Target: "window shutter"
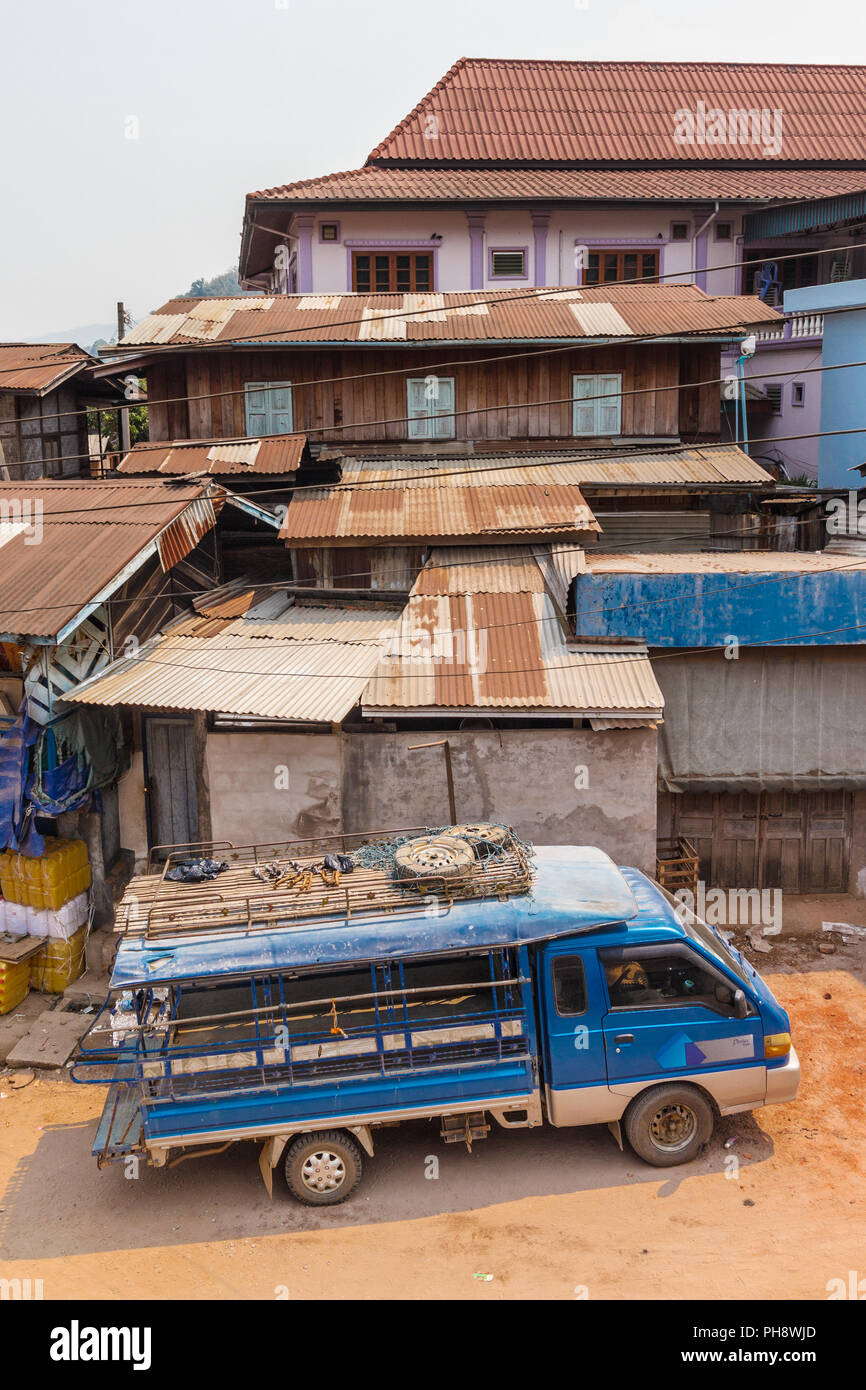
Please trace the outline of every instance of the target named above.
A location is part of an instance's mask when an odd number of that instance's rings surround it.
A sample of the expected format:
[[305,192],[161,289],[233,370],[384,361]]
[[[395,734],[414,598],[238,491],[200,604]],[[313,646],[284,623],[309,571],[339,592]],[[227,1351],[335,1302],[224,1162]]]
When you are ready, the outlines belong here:
[[407,413],[409,417],[408,435],[410,439],[425,439],[429,437],[428,402],[426,398],[425,383],[424,379],[409,379],[407,383]]
[[[595,385],[596,378],[592,376],[584,376],[574,375],[573,380],[573,393],[574,397],[573,418],[573,434],[578,435],[593,435],[597,433],[596,424],[596,402],[590,399],[596,394]],[[581,404],[585,399],[587,404]]]
[[292,389],[289,383],[272,384],[264,382],[252,382],[245,385],[245,401],[246,433],[249,438],[268,434],[291,433],[293,428]]
[[283,384],[270,390],[269,394],[270,398],[269,425],[268,434],[292,433],[293,423],[292,393],[290,384]]
[[438,399],[434,399],[429,402],[431,412],[434,417],[434,426],[433,433],[436,438],[453,438],[455,434],[455,384],[453,378],[438,378]]
[[597,377],[597,394],[603,398],[598,401],[598,434],[605,436],[619,435],[621,431],[621,374]]
[[263,383],[248,383],[245,388],[246,433],[248,437],[256,437],[267,433],[268,412],[267,407],[267,394]]
[[526,273],[525,266],[525,253],[521,250],[504,251],[500,250],[494,250],[491,255],[492,263],[492,276],[497,277],[524,277]]

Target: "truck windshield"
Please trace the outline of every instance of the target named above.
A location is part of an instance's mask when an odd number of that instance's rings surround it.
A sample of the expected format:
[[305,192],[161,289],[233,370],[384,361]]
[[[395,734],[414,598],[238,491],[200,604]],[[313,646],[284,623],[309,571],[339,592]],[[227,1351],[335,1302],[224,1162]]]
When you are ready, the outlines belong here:
[[727,945],[723,938],[704,922],[684,903],[676,898],[660,884],[655,885],[674,909],[687,934],[691,940],[696,941],[736,974],[744,983],[749,984],[749,977],[741,964]]

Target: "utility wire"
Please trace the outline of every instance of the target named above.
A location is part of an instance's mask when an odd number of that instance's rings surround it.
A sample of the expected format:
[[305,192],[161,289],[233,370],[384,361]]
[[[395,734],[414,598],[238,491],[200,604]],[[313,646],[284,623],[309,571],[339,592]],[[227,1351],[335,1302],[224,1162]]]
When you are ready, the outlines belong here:
[[[554,398],[537,401],[512,403],[467,409],[443,413],[442,418],[452,419],[473,415],[486,415],[492,413],[533,409],[566,404],[585,404],[598,400],[624,399],[645,394],[659,394],[695,390],[710,386],[722,385],[737,380],[730,372],[721,377],[642,388],[632,388],[616,393],[615,397],[602,393],[577,399],[573,396]],[[405,416],[367,422],[324,426],[289,432],[285,435],[253,436],[248,437],[250,442],[256,439],[278,440],[314,433],[328,433],[337,429],[346,430],[350,429],[367,430],[394,424],[409,424],[414,417]],[[805,367],[794,367],[784,370],[759,373],[762,380],[794,376],[800,377],[811,374],[850,369],[866,366],[866,360]],[[126,457],[132,457],[135,452],[141,453],[164,450],[169,453],[173,448],[196,447],[202,448],[206,443],[213,447],[234,443],[244,443],[246,439],[237,438],[229,440],[180,440],[148,441],[148,449],[131,451]],[[141,479],[143,483],[149,481],[173,481],[181,484],[186,474],[163,474],[156,470],[149,474],[123,474],[116,478],[104,479],[112,483]],[[60,455],[52,459],[31,461],[23,460],[6,462],[6,467],[25,467],[34,462],[49,462],[56,464],[69,461],[94,460],[91,452],[86,454]],[[690,446],[677,441],[663,447],[668,449],[724,447],[737,446],[747,441],[733,439]],[[36,480],[17,480],[33,485],[39,482],[58,482],[73,486],[81,479],[54,477]],[[774,443],[778,440],[820,437],[821,432],[814,434],[787,436],[773,436],[772,440],[748,441],[752,443]],[[410,441],[400,440],[387,441],[360,441],[373,447],[384,444],[396,447]],[[274,487],[244,492],[244,496],[253,497],[261,495],[273,496]],[[393,475],[386,480],[378,480],[379,485],[385,488],[392,486],[394,481],[401,481],[400,475]],[[318,485],[333,489],[362,486],[361,482],[347,485],[335,483]],[[576,452],[580,447],[578,443],[568,448],[557,447],[544,452]],[[377,455],[338,455],[342,458],[373,457]],[[621,453],[617,445],[604,446],[611,452]],[[466,469],[468,475],[485,470]],[[234,475],[209,475],[215,482],[217,476],[229,477]],[[582,437],[571,435],[566,438],[578,440]],[[455,473],[450,471],[442,476],[453,477]],[[473,458],[483,458],[485,454],[475,454]],[[295,489],[299,486],[296,482],[288,486]],[[406,474],[406,480],[418,475]],[[580,463],[587,460],[577,459],[571,461]],[[644,452],[651,452],[653,446],[649,446]],[[473,442],[488,443],[487,439]],[[219,394],[238,394],[234,391]],[[179,396],[176,401],[188,399]],[[339,447],[339,441],[335,441],[335,447]],[[386,458],[384,453],[377,457]],[[825,434],[834,433],[826,430]]]
[[[606,281],[590,286],[537,287],[527,291],[511,294],[507,291],[498,291],[495,298],[472,301],[473,307],[508,304],[527,299],[536,301],[549,299],[562,301],[565,294],[577,290],[603,291],[615,287],[653,284],[665,279],[675,279],[685,287],[692,286],[693,281],[683,280],[682,276],[696,273],[697,268],[693,267],[686,271],[672,272],[654,277],[650,280],[640,278]],[[216,341],[206,340],[200,341],[192,340],[188,343],[131,345],[130,357],[144,353],[150,355],[167,351],[176,355],[180,352],[215,347],[233,347],[248,341],[266,346],[273,345],[277,346],[284,345],[284,339],[263,340],[260,333]],[[304,383],[298,383],[299,387],[329,384],[344,380],[356,380],[365,377],[374,378],[411,372],[413,368],[398,368],[360,374],[346,378],[323,378]],[[866,246],[864,242],[791,253],[772,258],[777,262],[862,248]],[[151,403],[159,405],[199,399],[214,399],[240,393],[241,388],[215,393],[206,393],[193,397],[179,397]],[[570,344],[566,347],[512,354],[506,357],[481,360],[513,360],[520,357],[543,356],[558,352],[571,350],[580,344]],[[395,310],[392,315],[382,314],[378,316],[376,322],[392,317],[407,319],[420,315],[428,315],[431,311],[429,307],[425,309],[409,310]],[[743,268],[757,263],[743,259],[707,268],[707,272]],[[148,401],[141,400],[111,405],[104,408],[106,413],[120,409],[129,409],[139,405],[147,405]],[[84,414],[101,407],[92,407],[44,416],[43,420]],[[707,295],[706,299],[712,302],[729,301],[735,298],[755,298],[747,295]],[[257,297],[292,298],[329,297],[324,291],[321,296],[313,295],[281,296],[277,295]],[[363,319],[355,319],[327,326],[336,327],[364,323]],[[123,357],[102,363],[106,366],[122,368]],[[49,357],[33,360],[33,367],[52,363]],[[474,291],[430,291],[429,294],[455,293],[472,295]],[[0,374],[10,374],[20,371],[20,367],[0,368]],[[56,359],[58,363],[74,363],[82,359],[61,357]],[[314,346],[320,350],[328,348],[328,344],[317,340]],[[845,310],[829,309],[824,311],[824,316]],[[299,328],[279,330],[286,333],[303,331]],[[29,417],[20,417],[7,423],[20,423]],[[244,296],[238,296],[238,305],[242,306]],[[459,365],[453,362],[438,365],[445,366]],[[786,320],[780,315],[780,322],[783,327]],[[435,365],[427,370],[434,371],[440,368]],[[339,297],[349,297],[348,293],[344,293]],[[363,298],[376,297],[364,294]],[[725,332],[723,328],[714,332]],[[197,299],[198,303],[205,301]]]

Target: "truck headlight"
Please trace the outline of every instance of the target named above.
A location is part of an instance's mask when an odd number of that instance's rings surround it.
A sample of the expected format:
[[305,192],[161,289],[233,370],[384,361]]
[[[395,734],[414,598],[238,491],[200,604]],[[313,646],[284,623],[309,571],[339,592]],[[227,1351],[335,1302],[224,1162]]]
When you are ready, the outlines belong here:
[[764,1051],[765,1059],[772,1059],[787,1056],[791,1049],[791,1038],[790,1033],[785,1032],[772,1035],[765,1035],[764,1042]]

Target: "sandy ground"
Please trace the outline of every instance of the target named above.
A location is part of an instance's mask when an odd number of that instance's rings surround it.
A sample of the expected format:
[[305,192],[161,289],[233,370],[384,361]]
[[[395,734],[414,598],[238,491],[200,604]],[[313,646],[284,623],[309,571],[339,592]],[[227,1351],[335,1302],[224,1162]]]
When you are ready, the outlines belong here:
[[[663,1173],[618,1150],[606,1129],[494,1133],[469,1155],[462,1146],[442,1146],[433,1124],[381,1131],[359,1193],[344,1206],[317,1213],[294,1202],[278,1175],[273,1201],[267,1198],[250,1144],[161,1171],[142,1166],[138,1180],[126,1179],[120,1167],[99,1172],[89,1152],[104,1090],[37,1078],[17,1091],[27,1077],[0,1074],[0,1277],[42,1279],[45,1298],[346,1298],[475,1299],[786,1298],[827,1299],[827,1280],[866,1274],[866,1042],[866,986],[848,969],[837,969],[835,957],[815,957],[795,973],[774,974],[761,962],[775,991],[790,1013],[805,1075],[798,1103],[722,1120],[708,1150],[693,1164]],[[428,1178],[428,1155],[439,1159],[439,1177]]]

